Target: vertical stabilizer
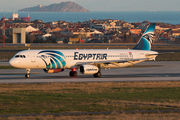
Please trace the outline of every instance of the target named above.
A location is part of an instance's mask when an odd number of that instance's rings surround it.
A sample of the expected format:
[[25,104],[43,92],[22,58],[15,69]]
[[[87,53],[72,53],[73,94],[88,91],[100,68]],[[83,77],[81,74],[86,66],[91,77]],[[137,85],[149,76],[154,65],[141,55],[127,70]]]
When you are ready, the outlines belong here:
[[151,45],[153,41],[153,39],[155,27],[156,24],[155,23],[151,23],[146,30],[142,36],[137,44],[133,49],[142,50],[150,50],[151,49]]

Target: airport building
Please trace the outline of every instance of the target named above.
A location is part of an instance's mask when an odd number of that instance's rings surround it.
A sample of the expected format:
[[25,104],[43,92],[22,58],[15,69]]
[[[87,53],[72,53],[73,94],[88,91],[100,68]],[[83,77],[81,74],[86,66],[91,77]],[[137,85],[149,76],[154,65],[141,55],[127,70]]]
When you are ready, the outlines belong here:
[[26,28],[13,28],[13,42],[14,44],[18,43],[25,44],[26,42]]

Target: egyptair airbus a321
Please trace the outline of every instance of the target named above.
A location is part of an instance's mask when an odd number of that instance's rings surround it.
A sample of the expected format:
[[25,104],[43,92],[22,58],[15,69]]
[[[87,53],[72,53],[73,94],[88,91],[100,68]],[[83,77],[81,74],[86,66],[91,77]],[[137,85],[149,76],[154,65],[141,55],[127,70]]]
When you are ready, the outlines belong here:
[[148,60],[155,60],[155,58],[158,54],[158,52],[149,50],[151,49],[151,45],[153,41],[153,37],[155,28],[155,23],[153,23],[149,24],[149,25],[137,44],[133,49],[109,49],[79,50],[59,50],[61,49],[53,50],[25,50],[17,53],[9,62],[11,66],[18,68],[26,69],[27,73],[24,77],[29,78],[30,70],[33,69],[42,69],[47,73],[54,73],[63,72],[65,68],[70,70],[69,76],[77,76],[77,69],[78,71],[79,69],[82,74],[91,74],[95,77],[101,77],[101,69],[104,68],[119,68],[129,66]]

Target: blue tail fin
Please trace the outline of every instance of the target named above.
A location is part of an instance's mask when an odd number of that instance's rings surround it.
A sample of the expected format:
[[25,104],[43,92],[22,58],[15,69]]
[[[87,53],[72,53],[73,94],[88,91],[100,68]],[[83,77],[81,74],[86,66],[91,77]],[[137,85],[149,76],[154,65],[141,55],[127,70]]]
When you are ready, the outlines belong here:
[[151,23],[146,30],[142,36],[137,44],[133,49],[142,50],[150,50],[151,49],[151,45],[153,41],[153,37],[155,28],[155,23]]

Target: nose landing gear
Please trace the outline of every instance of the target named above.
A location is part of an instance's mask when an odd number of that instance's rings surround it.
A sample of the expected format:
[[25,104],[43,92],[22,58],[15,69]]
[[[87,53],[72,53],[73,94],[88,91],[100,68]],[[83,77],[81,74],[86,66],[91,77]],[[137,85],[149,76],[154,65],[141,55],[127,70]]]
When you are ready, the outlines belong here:
[[25,73],[25,77],[28,78],[30,77],[29,73],[30,75],[30,70],[32,69],[26,69],[27,73],[26,75]]

